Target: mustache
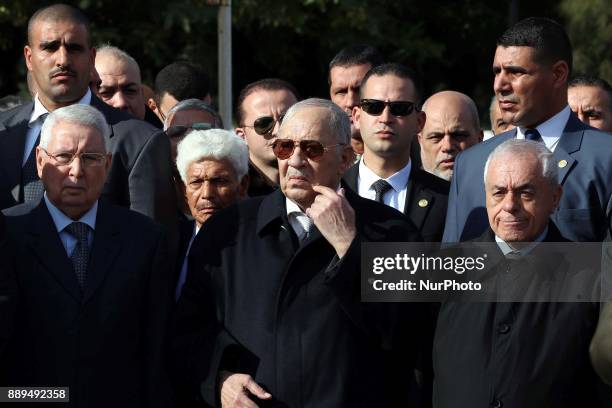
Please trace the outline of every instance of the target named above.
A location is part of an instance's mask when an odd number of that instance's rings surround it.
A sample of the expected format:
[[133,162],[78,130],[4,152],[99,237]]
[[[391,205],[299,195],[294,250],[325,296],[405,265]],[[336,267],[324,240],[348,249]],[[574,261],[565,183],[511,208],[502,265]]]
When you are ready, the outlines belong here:
[[72,69],[64,67],[59,67],[52,70],[49,75],[51,78],[59,74],[67,74],[72,76],[76,76],[76,74]]
[[443,161],[448,160],[454,160],[457,154],[453,155],[448,154],[443,157],[437,160],[436,164],[438,165],[442,163]]
[[217,208],[218,206],[213,202],[209,200],[204,200],[206,201],[198,202],[195,207],[197,209],[196,210],[200,211],[209,208]]
[[514,95],[507,95],[502,98],[498,98],[499,102],[499,103],[504,102],[518,103],[518,98]]
[[286,178],[295,177],[305,177],[303,178],[309,179],[309,178],[306,174],[299,170],[289,166],[287,170],[286,177]]

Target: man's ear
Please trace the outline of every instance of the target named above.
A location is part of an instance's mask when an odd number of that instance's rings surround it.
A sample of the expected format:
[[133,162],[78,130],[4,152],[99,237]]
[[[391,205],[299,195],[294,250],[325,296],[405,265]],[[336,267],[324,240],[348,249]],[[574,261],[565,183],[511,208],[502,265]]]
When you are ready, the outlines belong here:
[[361,111],[360,107],[356,106],[354,108],[353,106],[352,113],[353,125],[357,130],[361,130],[359,125],[359,121],[361,113]]
[[553,74],[553,81],[556,88],[558,88],[562,86],[566,86],[569,76],[569,67],[566,61],[558,61],[552,65],[551,70]]
[[248,197],[248,190],[250,183],[250,178],[248,172],[242,179],[240,182],[239,191],[239,195],[241,199]]
[[554,205],[552,209],[551,214],[555,211],[558,206],[559,203],[562,195],[563,194],[563,190],[561,185],[556,185],[558,186],[553,187],[553,203]]
[[40,147],[41,146],[36,146],[35,154],[36,156],[37,173],[40,180],[41,179],[42,181],[43,167],[43,160],[42,153],[43,153]]
[[149,98],[146,103],[150,110],[154,111],[152,112],[157,112],[157,105],[154,99],[153,98]]
[[417,114],[418,133],[419,132],[421,132],[425,124],[426,120],[426,113],[423,111],[419,111],[415,113]]
[[240,137],[241,138],[246,141],[245,132],[244,133],[244,128],[238,127],[234,130],[236,134],[236,135]]
[[24,46],[24,57],[28,70],[31,71],[33,70],[31,65],[32,51],[29,45],[25,45],[27,46]]

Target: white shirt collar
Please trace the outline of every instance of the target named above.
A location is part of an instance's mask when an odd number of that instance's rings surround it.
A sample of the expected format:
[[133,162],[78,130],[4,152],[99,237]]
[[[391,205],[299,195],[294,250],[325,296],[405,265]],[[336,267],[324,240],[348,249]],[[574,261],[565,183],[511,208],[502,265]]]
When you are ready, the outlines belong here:
[[[66,215],[52,203],[48,198],[46,192],[44,195],[44,199],[47,207],[58,232],[62,232],[67,226],[75,221],[70,218]],[[96,219],[97,215],[98,201],[96,201],[93,205],[77,222],[82,222],[88,225],[92,229],[90,230],[95,230]]]
[[[562,110],[547,120],[536,127],[542,138],[546,146],[551,149],[561,137],[571,113],[570,105],[566,105]],[[525,139],[525,130],[528,128],[520,127],[517,130],[517,139]]]
[[[385,179],[391,186],[398,193],[404,189],[407,185],[411,170],[411,161],[409,160],[408,164],[397,172]],[[359,163],[359,175],[360,181],[364,186],[368,186],[368,189],[371,189],[372,184],[382,178],[372,171],[364,162],[363,157]]]
[[496,235],[495,236],[495,240],[503,254],[505,256],[512,252],[518,252],[522,256],[524,256],[531,252],[538,244],[544,240],[548,232],[548,226],[532,243],[525,247],[518,250],[512,247],[512,246]]
[[[38,92],[34,98],[34,108],[32,113],[30,117],[29,123],[30,127],[35,122],[43,115],[49,113],[49,112],[40,101],[38,97]],[[79,100],[75,103],[79,104],[83,104],[90,105],[92,96],[91,91],[88,87],[86,94]]]

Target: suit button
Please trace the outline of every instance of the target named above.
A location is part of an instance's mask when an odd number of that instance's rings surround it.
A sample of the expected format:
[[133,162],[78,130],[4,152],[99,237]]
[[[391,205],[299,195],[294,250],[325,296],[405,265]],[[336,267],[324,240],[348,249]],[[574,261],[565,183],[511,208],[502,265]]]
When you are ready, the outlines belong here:
[[503,403],[499,400],[495,400],[491,402],[490,406],[493,408],[501,408],[503,407]]
[[505,334],[509,332],[511,327],[509,324],[503,323],[498,326],[498,332],[501,334]]

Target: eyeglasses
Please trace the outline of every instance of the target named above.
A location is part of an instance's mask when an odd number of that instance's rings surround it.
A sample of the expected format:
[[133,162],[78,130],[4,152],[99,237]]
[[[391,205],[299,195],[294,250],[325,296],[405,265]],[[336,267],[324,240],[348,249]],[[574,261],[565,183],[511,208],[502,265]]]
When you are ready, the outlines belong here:
[[332,145],[324,146],[320,142],[312,140],[306,140],[296,141],[289,139],[276,139],[272,145],[273,151],[276,157],[282,160],[287,159],[291,157],[296,147],[299,146],[301,150],[310,160],[317,161],[321,159],[325,152],[331,148],[344,145],[344,143],[340,143]]
[[244,125],[244,127],[253,128],[256,133],[260,135],[266,135],[270,133],[273,129],[276,123],[282,123],[283,117],[284,119],[284,114],[279,116],[278,121],[271,116],[264,116],[257,118],[254,122],[252,126]]
[[212,129],[212,124],[204,122],[197,122],[199,123],[194,123],[189,126],[178,125],[170,126],[165,132],[168,137],[172,139],[175,138],[182,138],[185,133],[190,129],[197,130],[207,130]]
[[77,154],[69,152],[61,152],[54,154],[49,153],[45,148],[41,148],[48,156],[52,158],[60,165],[69,165],[73,162],[76,157],[80,157],[81,165],[85,167],[99,167],[103,165],[107,157],[107,154],[101,153],[83,153]]
[[373,99],[362,99],[360,102],[361,109],[370,115],[377,116],[381,114],[387,105],[390,109],[390,113],[394,116],[406,116],[411,114],[414,110],[418,111],[417,105],[413,102],[407,101],[395,101],[389,102]]

